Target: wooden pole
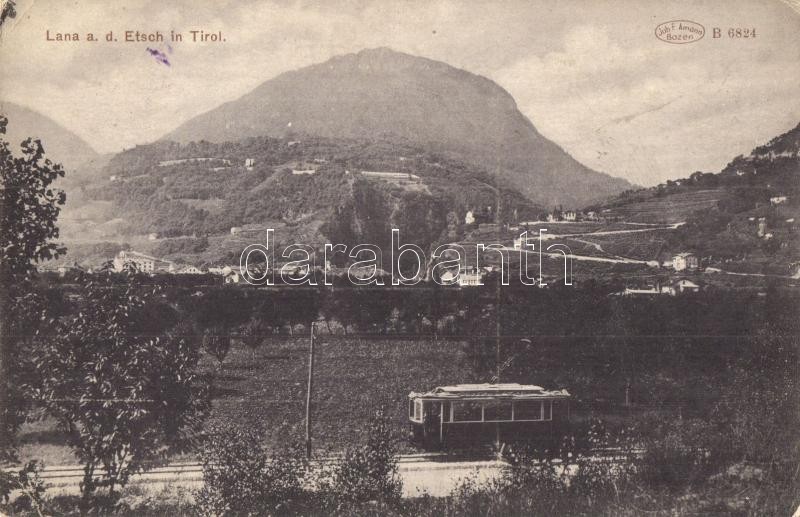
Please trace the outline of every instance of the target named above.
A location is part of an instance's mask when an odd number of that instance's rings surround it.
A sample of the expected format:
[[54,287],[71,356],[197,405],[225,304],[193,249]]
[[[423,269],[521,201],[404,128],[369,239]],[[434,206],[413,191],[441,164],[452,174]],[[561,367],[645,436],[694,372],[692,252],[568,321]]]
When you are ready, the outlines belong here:
[[[501,310],[502,312],[501,301],[502,297],[501,292],[502,279],[504,273],[503,269],[504,263],[503,257],[501,256],[500,278],[497,282],[495,291],[496,303],[496,319],[495,323],[496,343],[496,381],[499,385],[501,381],[501,375],[503,366],[501,359]],[[496,197],[495,221],[497,229],[501,229],[501,205],[502,201],[500,192],[497,188],[495,189]],[[501,438],[500,433],[500,425],[497,421],[495,424],[495,448],[498,452],[498,456],[501,456],[500,447]]]
[[[496,313],[495,329],[496,339],[495,347],[496,357],[496,382],[501,383],[501,311],[501,287],[504,270],[503,272],[504,261],[501,256],[500,279],[496,285],[495,293],[496,303],[495,307]],[[500,229],[501,221],[500,213],[502,200],[499,189],[495,188],[496,199],[495,220],[496,227]]]
[[305,424],[306,446],[306,454],[307,460],[311,458],[312,449],[311,438],[311,401],[313,385],[314,348],[314,343],[315,339],[314,332],[314,324],[312,321],[310,328],[310,341],[309,356],[308,373],[307,392],[306,403]]

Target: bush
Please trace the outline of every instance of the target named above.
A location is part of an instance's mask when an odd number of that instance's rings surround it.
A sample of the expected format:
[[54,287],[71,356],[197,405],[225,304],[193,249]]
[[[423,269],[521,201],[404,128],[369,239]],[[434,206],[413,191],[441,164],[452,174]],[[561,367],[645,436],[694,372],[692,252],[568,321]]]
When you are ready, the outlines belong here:
[[663,423],[655,429],[645,442],[645,452],[639,463],[639,472],[642,482],[652,488],[665,488],[671,491],[677,491],[689,486],[695,486],[705,481],[712,471],[711,452],[704,446],[705,438],[711,431],[708,425],[700,421],[687,419]]
[[260,435],[253,430],[240,428],[224,429],[217,428],[213,430],[204,446],[201,456],[203,471],[204,487],[196,493],[197,510],[202,515],[222,516],[227,515],[260,515],[266,513],[296,513],[304,500],[306,483],[310,470],[298,447],[282,454],[271,455],[262,444]]
[[43,469],[42,464],[35,460],[29,462],[16,473],[0,470],[0,501],[5,504],[10,503],[10,496],[12,492],[19,492],[18,496],[13,503],[13,513],[29,510],[42,516],[45,487],[44,481],[39,477]]
[[330,478],[321,482],[321,486],[331,506],[338,508],[372,502],[392,505],[400,502],[402,494],[402,481],[399,476],[398,467],[397,448],[391,432],[392,422],[382,411],[378,411],[370,421],[366,430],[368,438],[364,445],[349,449],[341,462],[333,468]]

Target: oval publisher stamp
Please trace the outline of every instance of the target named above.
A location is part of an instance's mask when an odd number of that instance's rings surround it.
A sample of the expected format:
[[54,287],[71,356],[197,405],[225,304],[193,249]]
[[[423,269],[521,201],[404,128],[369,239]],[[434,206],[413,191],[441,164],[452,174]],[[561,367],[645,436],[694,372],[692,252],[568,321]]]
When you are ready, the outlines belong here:
[[696,42],[703,38],[705,34],[705,29],[703,25],[689,20],[672,20],[657,25],[655,29],[655,35],[658,39],[667,43],[676,44],[684,44]]

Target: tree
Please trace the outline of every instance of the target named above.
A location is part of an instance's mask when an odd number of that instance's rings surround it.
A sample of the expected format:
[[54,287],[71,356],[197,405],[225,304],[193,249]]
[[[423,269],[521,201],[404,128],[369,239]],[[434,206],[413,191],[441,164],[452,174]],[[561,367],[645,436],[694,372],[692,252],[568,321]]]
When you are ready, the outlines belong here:
[[56,322],[56,332],[42,340],[33,359],[40,377],[28,388],[66,434],[68,443],[84,466],[84,476],[81,485],[83,511],[88,511],[94,503],[95,489],[107,486],[109,498],[113,500],[115,488],[126,484],[131,475],[145,469],[156,460],[162,460],[172,453],[185,451],[193,444],[203,419],[210,408],[210,392],[207,380],[197,373],[199,354],[197,348],[184,337],[169,332],[160,321],[154,325],[146,310],[157,304],[158,288],[140,286],[135,272],[129,272],[129,283],[121,285],[114,284],[110,274],[106,273],[82,286],[83,302],[77,314]]
[[218,326],[206,330],[203,336],[203,349],[217,360],[219,364],[220,369],[231,348],[231,340],[229,331],[224,327]]
[[15,2],[14,0],[7,0],[2,7],[2,11],[0,11],[0,29],[7,18],[12,18],[12,19],[16,17]]
[[[58,257],[66,250],[52,242],[59,234],[56,222],[61,206],[65,201],[65,193],[51,187],[52,182],[64,175],[63,168],[44,158],[44,149],[39,141],[28,138],[21,144],[22,156],[14,157],[7,141],[0,138],[0,460],[12,458],[15,435],[24,418],[28,398],[19,389],[25,377],[23,360],[29,355],[24,350],[42,322],[47,320],[44,314],[46,307],[31,281],[36,272],[34,263]],[[4,134],[9,120],[0,114],[0,135]],[[7,16],[13,17],[13,2],[5,6],[12,13]]]
[[251,350],[253,360],[255,360],[256,351],[263,343],[265,330],[265,326],[261,320],[256,318],[252,318],[241,327],[240,334],[241,340],[245,346]]

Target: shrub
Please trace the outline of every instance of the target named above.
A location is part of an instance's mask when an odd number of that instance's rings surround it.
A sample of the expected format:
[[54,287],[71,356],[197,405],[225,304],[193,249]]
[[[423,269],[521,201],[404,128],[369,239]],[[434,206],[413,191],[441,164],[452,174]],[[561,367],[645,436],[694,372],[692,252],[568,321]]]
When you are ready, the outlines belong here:
[[330,504],[338,508],[370,502],[382,503],[391,505],[399,502],[402,494],[402,481],[399,476],[398,469],[397,447],[391,432],[392,421],[381,410],[376,413],[367,426],[367,439],[364,445],[349,449],[341,462],[334,468],[330,479],[321,481],[321,487],[326,494]]
[[686,419],[661,424],[645,442],[645,452],[639,463],[639,472],[642,483],[654,488],[664,488],[674,491],[703,482],[711,472],[712,467],[710,451],[703,446],[704,438],[710,431],[708,425],[699,421]]
[[309,468],[299,448],[280,454],[270,454],[264,446],[256,430],[237,428],[217,428],[212,430],[201,453],[204,487],[196,493],[197,510],[202,515],[261,515],[267,513],[296,513],[304,498],[306,482],[309,475]]
[[15,473],[0,470],[0,500],[6,505],[10,500],[10,494],[19,490],[19,495],[13,503],[13,508],[15,512],[30,510],[38,515],[43,515],[43,498],[45,491],[44,481],[39,477],[43,469],[42,464],[35,460],[29,462],[21,469]]

